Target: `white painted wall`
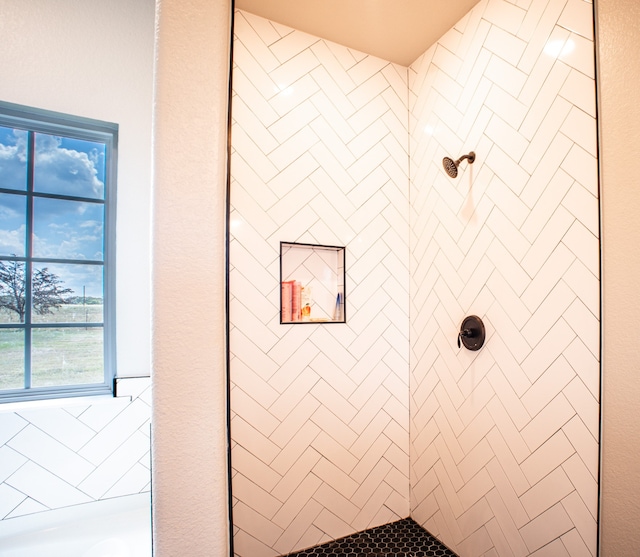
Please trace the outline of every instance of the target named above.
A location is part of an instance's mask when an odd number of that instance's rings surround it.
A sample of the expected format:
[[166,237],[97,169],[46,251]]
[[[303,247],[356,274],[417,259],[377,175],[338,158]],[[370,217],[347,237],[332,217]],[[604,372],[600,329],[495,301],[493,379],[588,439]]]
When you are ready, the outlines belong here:
[[[8,102],[118,123],[119,131],[117,215],[117,309],[117,360],[119,377],[150,375],[150,209],[151,187],[151,107],[153,80],[154,6],[153,0],[105,2],[64,0],[54,3],[36,0],[21,2],[0,0],[0,32],[4,38],[3,54],[0,58],[0,100]],[[5,466],[0,482],[0,518],[12,517],[150,489],[149,452],[150,392],[135,388],[133,399],[55,401],[3,405],[0,409],[0,449]]]
[[148,375],[150,371],[150,260],[151,134],[151,107],[153,80],[154,0],[142,0],[131,3],[126,0],[114,0],[109,2],[65,0],[53,3],[40,0],[20,2],[0,0],[0,33],[5,38],[0,65],[0,100],[112,122],[119,124],[119,138],[116,235],[117,239],[117,355],[118,375]]

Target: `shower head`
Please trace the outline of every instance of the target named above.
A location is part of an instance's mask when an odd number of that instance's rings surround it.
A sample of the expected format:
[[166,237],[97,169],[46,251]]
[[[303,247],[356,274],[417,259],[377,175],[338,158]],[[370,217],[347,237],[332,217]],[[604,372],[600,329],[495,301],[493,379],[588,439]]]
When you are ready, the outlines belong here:
[[475,154],[472,150],[468,155],[464,155],[455,161],[447,156],[443,160],[443,166],[446,173],[452,178],[456,178],[458,173],[458,166],[464,159],[468,159],[470,164],[474,162],[475,158]]

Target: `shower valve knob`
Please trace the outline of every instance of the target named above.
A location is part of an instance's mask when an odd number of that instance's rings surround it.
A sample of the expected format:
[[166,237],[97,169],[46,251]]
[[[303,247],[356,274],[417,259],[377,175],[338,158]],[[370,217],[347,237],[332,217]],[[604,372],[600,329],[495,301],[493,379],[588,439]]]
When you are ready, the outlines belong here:
[[466,317],[462,322],[458,336],[458,345],[459,349],[463,344],[468,350],[476,351],[480,349],[484,343],[486,334],[484,325],[481,319],[478,316],[472,315]]

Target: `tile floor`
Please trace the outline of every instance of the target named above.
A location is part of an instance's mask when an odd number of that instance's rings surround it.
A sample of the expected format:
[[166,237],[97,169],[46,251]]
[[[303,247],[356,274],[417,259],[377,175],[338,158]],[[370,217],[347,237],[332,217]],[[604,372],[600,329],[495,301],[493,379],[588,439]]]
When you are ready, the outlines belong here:
[[409,517],[392,523],[367,530],[312,548],[297,553],[291,554],[287,557],[347,557],[364,555],[370,557],[430,557],[434,556],[457,557],[454,553],[439,542]]

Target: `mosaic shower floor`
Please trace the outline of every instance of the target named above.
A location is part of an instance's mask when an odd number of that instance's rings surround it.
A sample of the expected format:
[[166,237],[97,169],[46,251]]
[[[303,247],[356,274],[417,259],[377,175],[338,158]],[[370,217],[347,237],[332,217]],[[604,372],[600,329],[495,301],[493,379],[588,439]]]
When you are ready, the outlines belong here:
[[392,523],[367,530],[318,546],[288,555],[287,557],[356,557],[361,555],[369,557],[431,557],[435,556],[458,557],[453,552],[440,543],[409,517]]

